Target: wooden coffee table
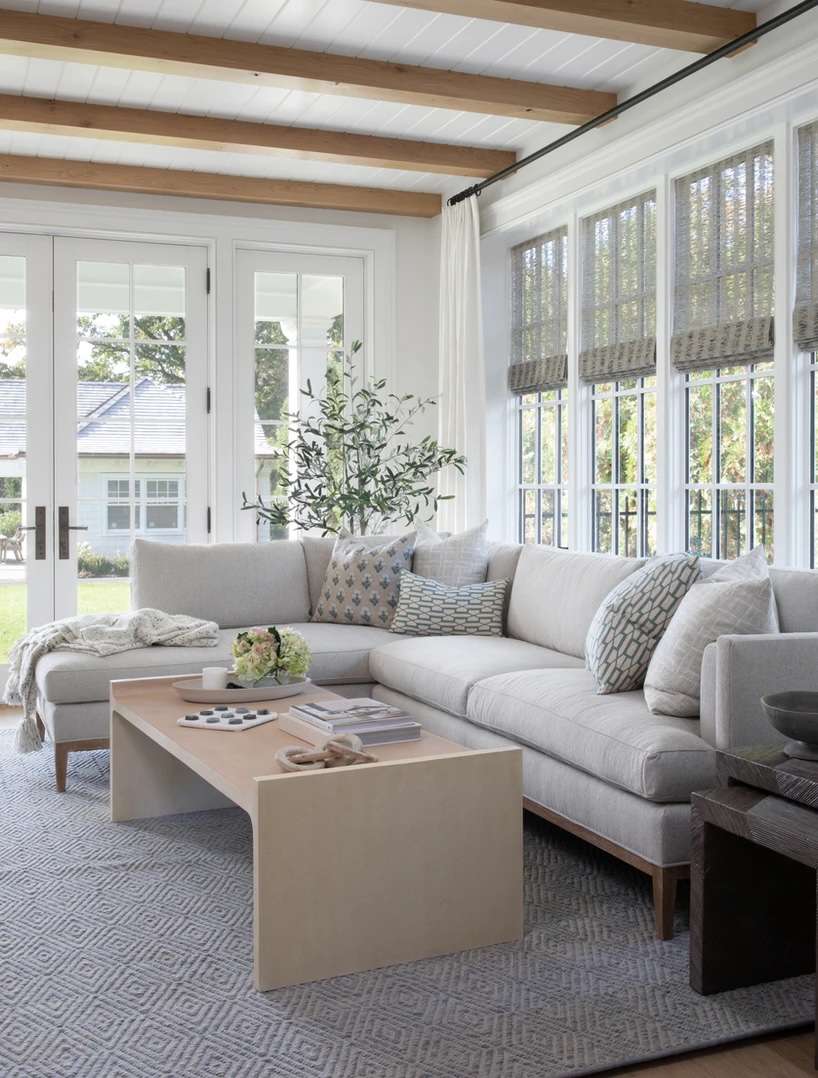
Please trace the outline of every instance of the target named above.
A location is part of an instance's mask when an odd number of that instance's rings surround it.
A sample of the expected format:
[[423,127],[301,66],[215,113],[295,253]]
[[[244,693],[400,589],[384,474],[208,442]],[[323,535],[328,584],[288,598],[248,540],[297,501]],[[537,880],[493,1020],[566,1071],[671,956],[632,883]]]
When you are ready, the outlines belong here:
[[[425,731],[419,742],[376,747],[377,763],[294,774],[283,772],[273,757],[276,750],[299,739],[281,732],[275,722],[240,733],[181,728],[175,723],[187,707],[171,686],[178,676],[111,683],[111,814],[115,822],[237,805],[249,814],[253,829],[254,889],[254,973],[256,989],[265,990],[517,939],[522,933],[522,785],[520,749],[470,750]],[[299,700],[335,697],[329,690],[315,690]],[[271,701],[270,709],[285,710],[285,701]]]

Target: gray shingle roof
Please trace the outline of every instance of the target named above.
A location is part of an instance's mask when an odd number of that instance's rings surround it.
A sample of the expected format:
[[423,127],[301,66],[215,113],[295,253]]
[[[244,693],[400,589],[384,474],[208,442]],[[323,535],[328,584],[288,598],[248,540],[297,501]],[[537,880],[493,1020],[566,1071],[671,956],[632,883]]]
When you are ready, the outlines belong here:
[[[126,455],[130,452],[131,414],[131,397],[129,384],[121,382],[86,382],[78,382],[77,393],[78,435],[77,448],[78,454],[100,456]],[[135,384],[134,403],[134,452],[143,455],[183,456],[185,452],[185,386],[153,382],[150,378],[142,378]],[[17,456],[25,453],[25,429],[26,387],[23,379],[0,379],[0,456]],[[257,417],[255,421],[255,445],[257,456],[270,453]]]

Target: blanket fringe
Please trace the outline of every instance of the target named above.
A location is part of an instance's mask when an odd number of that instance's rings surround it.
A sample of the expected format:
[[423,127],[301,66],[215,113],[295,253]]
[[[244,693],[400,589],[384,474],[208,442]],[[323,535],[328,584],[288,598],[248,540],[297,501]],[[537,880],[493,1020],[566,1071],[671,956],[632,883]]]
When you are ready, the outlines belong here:
[[15,748],[18,753],[30,753],[42,750],[43,744],[37,725],[35,717],[31,715],[27,715],[18,727],[16,732],[15,743]]

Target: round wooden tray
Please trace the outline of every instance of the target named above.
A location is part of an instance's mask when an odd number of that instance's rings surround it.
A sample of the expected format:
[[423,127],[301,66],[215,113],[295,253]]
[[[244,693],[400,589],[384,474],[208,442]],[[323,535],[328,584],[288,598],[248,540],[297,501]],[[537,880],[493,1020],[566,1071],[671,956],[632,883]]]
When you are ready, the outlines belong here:
[[240,704],[275,700],[293,696],[312,688],[312,682],[306,678],[302,681],[278,686],[262,686],[254,688],[220,689],[203,689],[201,676],[173,682],[173,687],[182,699],[192,702],[214,704]]

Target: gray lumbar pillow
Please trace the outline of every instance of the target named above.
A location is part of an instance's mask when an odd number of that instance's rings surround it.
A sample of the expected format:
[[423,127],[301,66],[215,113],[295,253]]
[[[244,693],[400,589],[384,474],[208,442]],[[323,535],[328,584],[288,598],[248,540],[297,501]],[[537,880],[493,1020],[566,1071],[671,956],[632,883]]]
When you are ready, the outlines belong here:
[[411,565],[416,536],[413,532],[397,538],[387,539],[374,546],[372,538],[343,537],[336,540],[317,603],[311,621],[370,625],[386,628],[390,628],[397,605],[401,573]]
[[763,547],[757,547],[747,555],[728,564],[692,587],[680,604],[652,657],[645,680],[645,700],[651,712],[693,718],[699,714],[701,668],[704,649],[723,635],[775,633],[779,629],[771,581]]
[[502,635],[504,603],[507,585],[505,580],[459,586],[449,586],[427,578],[420,577],[410,572],[405,572],[401,575],[399,603],[391,628],[392,632],[410,635]]
[[434,531],[424,528],[419,530],[412,569],[416,575],[433,579],[448,585],[456,586],[485,582],[489,558],[489,546],[486,536],[488,520],[479,526],[453,536],[442,538]]
[[681,601],[699,575],[697,556],[683,554],[655,558],[622,581],[606,596],[593,619],[586,640],[586,667],[594,676],[597,693],[604,694],[632,691],[642,686],[653,653]]

